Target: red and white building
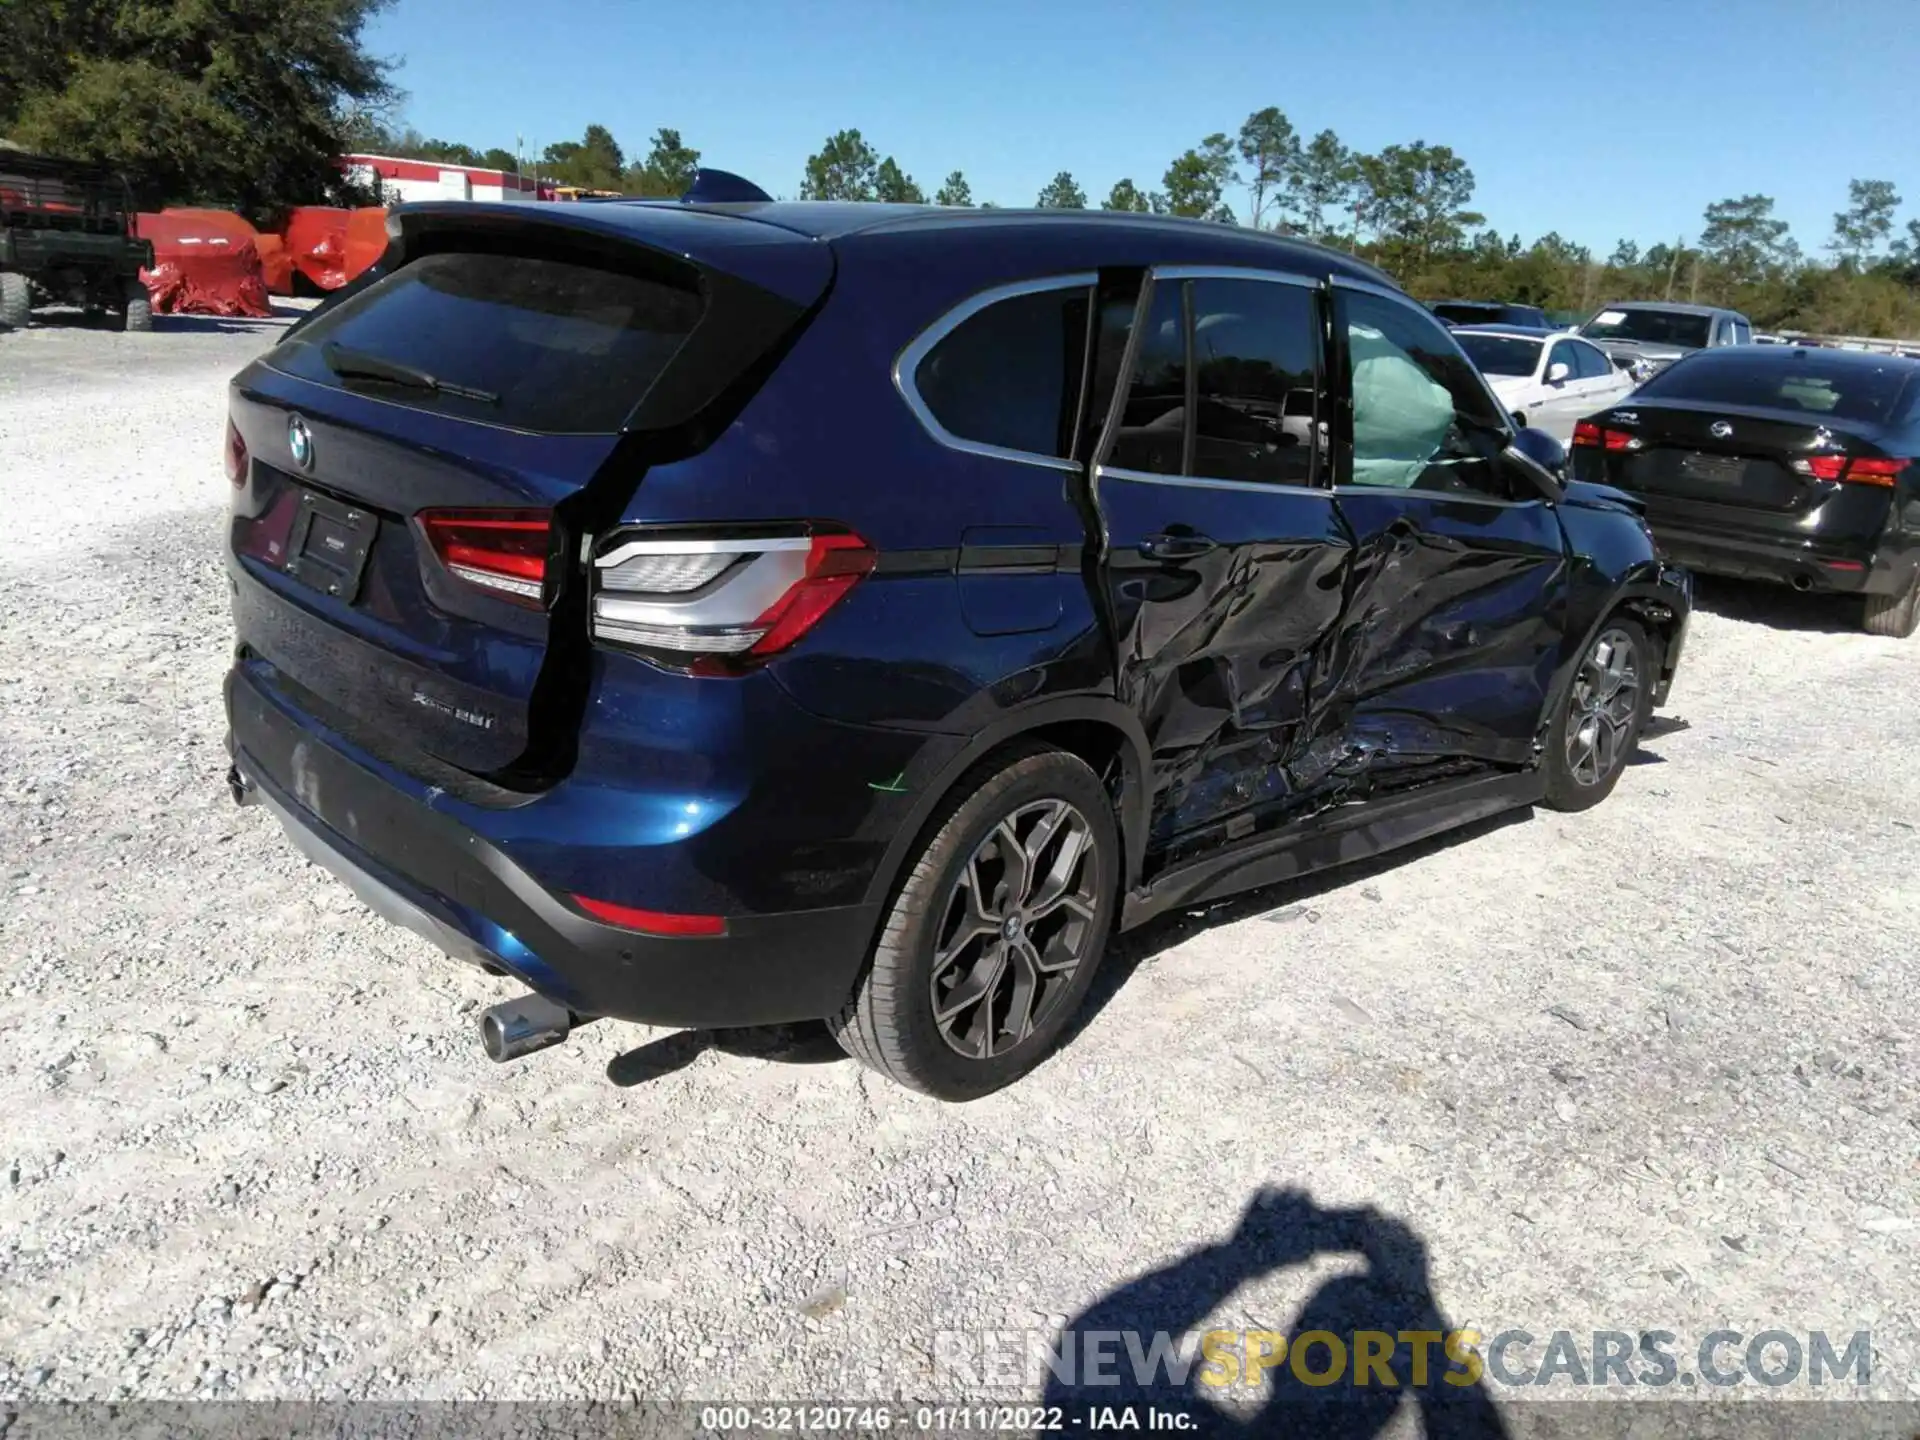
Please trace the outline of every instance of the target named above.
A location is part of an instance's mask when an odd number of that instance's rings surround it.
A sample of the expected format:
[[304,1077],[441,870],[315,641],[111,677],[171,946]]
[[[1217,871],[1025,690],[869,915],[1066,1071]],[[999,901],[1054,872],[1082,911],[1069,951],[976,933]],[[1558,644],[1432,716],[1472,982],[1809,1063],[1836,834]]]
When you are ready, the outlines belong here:
[[513,172],[442,162],[363,154],[343,155],[339,162],[349,178],[365,186],[378,182],[384,203],[453,199],[460,200],[522,202],[553,201],[553,186]]

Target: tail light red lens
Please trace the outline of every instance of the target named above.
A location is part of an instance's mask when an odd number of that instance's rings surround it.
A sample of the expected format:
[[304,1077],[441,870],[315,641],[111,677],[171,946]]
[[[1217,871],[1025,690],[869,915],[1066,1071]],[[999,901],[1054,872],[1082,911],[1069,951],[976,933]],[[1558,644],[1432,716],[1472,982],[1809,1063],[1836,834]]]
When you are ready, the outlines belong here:
[[1588,421],[1581,421],[1576,423],[1572,438],[1572,446],[1582,448],[1602,448],[1608,451],[1634,451],[1642,448],[1642,443],[1638,437],[1624,431],[1608,429]]
[[1884,457],[1863,457],[1854,459],[1844,475],[1848,482],[1891,487],[1895,485],[1898,477],[1911,463],[1909,459]]
[[548,511],[465,511],[439,510],[420,512],[419,523],[436,556],[452,575],[465,583],[528,608],[541,608],[544,592],[546,565],[551,535],[551,517]]
[[230,418],[226,425],[223,456],[226,475],[233,486],[240,487],[246,483],[248,469],[249,453],[243,439]]
[[640,650],[656,662],[705,674],[739,673],[791,648],[816,626],[877,563],[877,551],[857,534],[839,532],[746,536],[632,536],[613,540],[595,562],[597,581],[592,624],[595,638]]
[[590,916],[605,923],[648,934],[673,937],[699,937],[724,935],[727,921],[721,916],[657,912],[575,895],[574,902]]
[[1895,457],[1850,457],[1842,455],[1819,455],[1795,460],[1792,467],[1799,472],[1821,480],[1891,487],[1896,484],[1898,476],[1912,464],[1911,459]]
[[789,648],[818,623],[857,582],[872,571],[877,561],[876,552],[856,535],[813,536],[804,577],[753,623],[765,631],[748,653],[755,656],[769,656]]

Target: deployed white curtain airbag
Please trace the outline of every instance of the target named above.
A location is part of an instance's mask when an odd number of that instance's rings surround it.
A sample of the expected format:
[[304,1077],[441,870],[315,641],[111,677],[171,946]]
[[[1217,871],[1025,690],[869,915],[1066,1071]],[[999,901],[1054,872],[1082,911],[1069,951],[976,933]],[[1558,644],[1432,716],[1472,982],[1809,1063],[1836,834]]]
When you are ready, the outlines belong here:
[[1451,394],[1378,329],[1356,324],[1348,328],[1353,380],[1354,428],[1353,483],[1395,488],[1411,488],[1442,445],[1455,416]]

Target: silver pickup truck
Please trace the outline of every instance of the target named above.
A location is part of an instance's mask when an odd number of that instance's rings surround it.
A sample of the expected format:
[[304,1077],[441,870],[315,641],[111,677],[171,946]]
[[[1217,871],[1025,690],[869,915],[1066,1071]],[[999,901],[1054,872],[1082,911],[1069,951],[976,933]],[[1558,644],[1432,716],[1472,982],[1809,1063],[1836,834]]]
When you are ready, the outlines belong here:
[[1669,302],[1626,302],[1604,306],[1577,330],[1580,335],[1595,342],[1642,382],[1685,354],[1710,347],[1753,343],[1752,325],[1746,316],[1724,308]]

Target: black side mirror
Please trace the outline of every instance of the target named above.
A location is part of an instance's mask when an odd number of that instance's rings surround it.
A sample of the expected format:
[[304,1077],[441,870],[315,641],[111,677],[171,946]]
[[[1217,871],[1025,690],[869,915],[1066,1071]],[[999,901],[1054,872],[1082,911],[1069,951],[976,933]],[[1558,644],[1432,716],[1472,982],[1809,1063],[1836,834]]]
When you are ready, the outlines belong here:
[[1557,501],[1561,496],[1567,458],[1565,448],[1550,434],[1534,427],[1518,427],[1508,449],[1522,462],[1516,468],[1526,472],[1546,500]]
[[1567,460],[1566,450],[1552,435],[1538,428],[1524,426],[1517,429],[1512,446],[1536,464],[1556,475],[1563,473]]

